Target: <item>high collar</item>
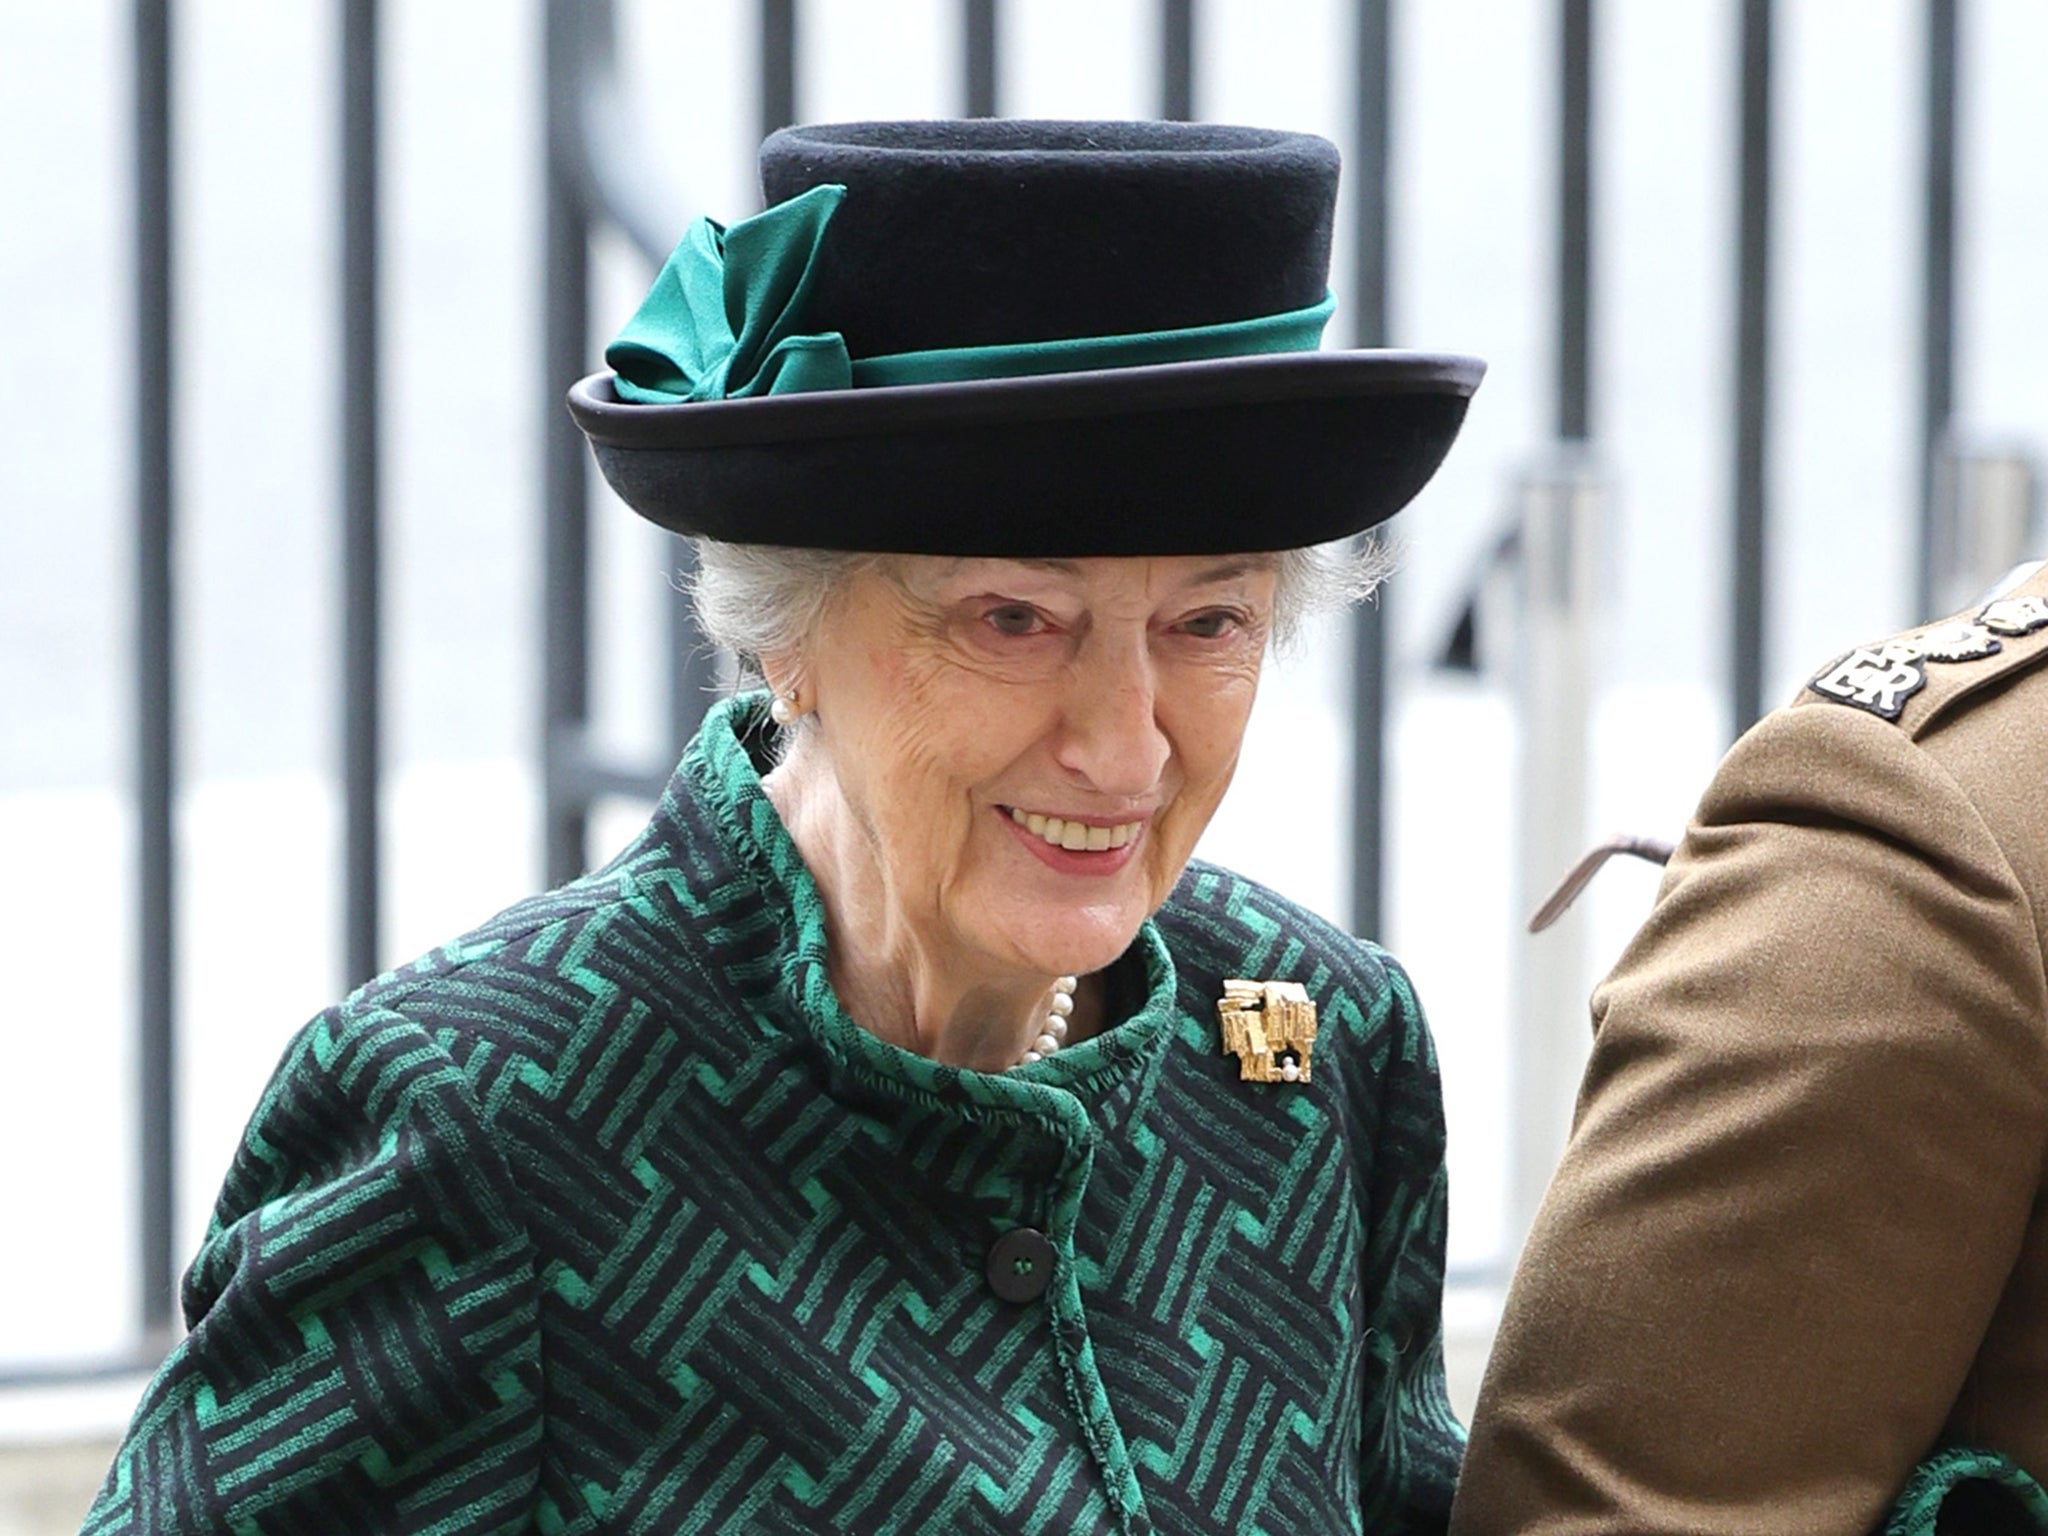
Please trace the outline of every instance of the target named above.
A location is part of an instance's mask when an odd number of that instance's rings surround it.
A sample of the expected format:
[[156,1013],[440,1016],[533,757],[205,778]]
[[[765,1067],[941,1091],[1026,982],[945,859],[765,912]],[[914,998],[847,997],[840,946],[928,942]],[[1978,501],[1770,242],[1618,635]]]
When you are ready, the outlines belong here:
[[[993,1074],[942,1064],[887,1042],[865,1030],[847,1013],[830,980],[825,905],[814,879],[764,789],[756,756],[773,750],[766,693],[749,693],[724,702],[712,709],[665,793],[656,828],[687,842],[686,826],[708,827],[719,844],[715,861],[755,883],[769,908],[786,916],[777,964],[790,1028],[801,1031],[816,1051],[831,1091],[885,1098],[984,1119],[1014,1116],[1056,1121],[1085,1136],[1106,1105],[1123,1101],[1166,1047],[1177,1024],[1175,968],[1152,921],[1143,922],[1127,955],[1143,978],[1143,999],[1131,1014],[1101,1033],[1036,1063]],[[678,848],[685,861],[701,866],[709,850]],[[686,801],[702,815],[682,815]]]

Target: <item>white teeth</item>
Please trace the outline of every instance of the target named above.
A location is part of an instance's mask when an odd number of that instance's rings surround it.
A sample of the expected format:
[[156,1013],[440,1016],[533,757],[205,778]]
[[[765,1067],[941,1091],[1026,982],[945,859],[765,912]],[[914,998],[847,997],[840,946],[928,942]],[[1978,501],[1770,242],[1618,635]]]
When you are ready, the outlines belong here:
[[1013,821],[1050,844],[1072,851],[1104,851],[1126,847],[1139,833],[1144,823],[1135,822],[1103,827],[1013,808],[1010,813]]

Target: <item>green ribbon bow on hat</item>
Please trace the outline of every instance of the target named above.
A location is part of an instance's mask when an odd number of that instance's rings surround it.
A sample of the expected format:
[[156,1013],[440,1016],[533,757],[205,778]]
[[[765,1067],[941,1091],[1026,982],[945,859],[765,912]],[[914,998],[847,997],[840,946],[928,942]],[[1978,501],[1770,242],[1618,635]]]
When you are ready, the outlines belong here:
[[689,227],[633,316],[605,352],[621,401],[664,404],[861,387],[932,384],[1316,349],[1335,302],[1332,295],[1300,311],[1218,324],[1120,335],[918,351],[852,360],[839,332],[799,332],[812,274],[829,222],[846,194],[845,186],[829,184],[814,188],[728,228],[701,217]]
[[667,403],[852,387],[850,358],[839,333],[794,334],[819,246],[832,215],[845,195],[844,186],[822,185],[727,229],[705,217],[691,223],[641,305],[606,352],[620,399],[640,403]]

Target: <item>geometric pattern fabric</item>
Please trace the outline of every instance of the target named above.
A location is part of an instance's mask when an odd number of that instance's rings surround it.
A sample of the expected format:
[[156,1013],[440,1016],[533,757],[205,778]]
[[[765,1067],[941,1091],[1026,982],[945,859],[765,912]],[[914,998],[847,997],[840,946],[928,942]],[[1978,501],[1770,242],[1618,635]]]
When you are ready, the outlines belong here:
[[[1386,957],[1250,882],[1197,863],[1125,958],[1132,1012],[1119,1027],[1011,1074],[949,1069],[870,1037],[840,1010],[825,973],[823,904],[762,791],[742,735],[759,727],[759,697],[714,711],[643,835],[609,865],[367,985],[298,1034],[251,1120],[183,1294],[190,1331],[146,1393],[84,1531],[113,1533],[912,1532],[1408,1532],[1443,1528],[1463,1439],[1444,1396],[1439,1325],[1445,1210],[1441,1100],[1429,1038],[1405,976]],[[1319,1009],[1312,1082],[1248,1083],[1218,1043],[1216,998],[1233,975],[1300,981]],[[1043,1232],[1055,1255],[1048,1288],[1021,1305],[997,1297],[985,1272],[990,1246],[1020,1226]]]

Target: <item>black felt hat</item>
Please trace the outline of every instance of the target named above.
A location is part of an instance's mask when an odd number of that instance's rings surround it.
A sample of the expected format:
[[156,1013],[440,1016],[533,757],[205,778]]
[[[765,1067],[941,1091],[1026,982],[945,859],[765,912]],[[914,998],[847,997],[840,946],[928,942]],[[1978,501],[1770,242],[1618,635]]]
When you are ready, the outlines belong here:
[[862,550],[1020,556],[1210,553],[1299,547],[1352,535],[1397,512],[1433,474],[1457,432],[1484,365],[1472,358],[1376,350],[1311,351],[1328,311],[1327,273],[1339,159],[1333,145],[1312,135],[1214,125],[977,120],[809,126],[773,134],[760,151],[767,213],[727,230],[700,220],[608,356],[616,370],[581,380],[569,401],[608,481],[635,511],[672,530],[730,541]]

